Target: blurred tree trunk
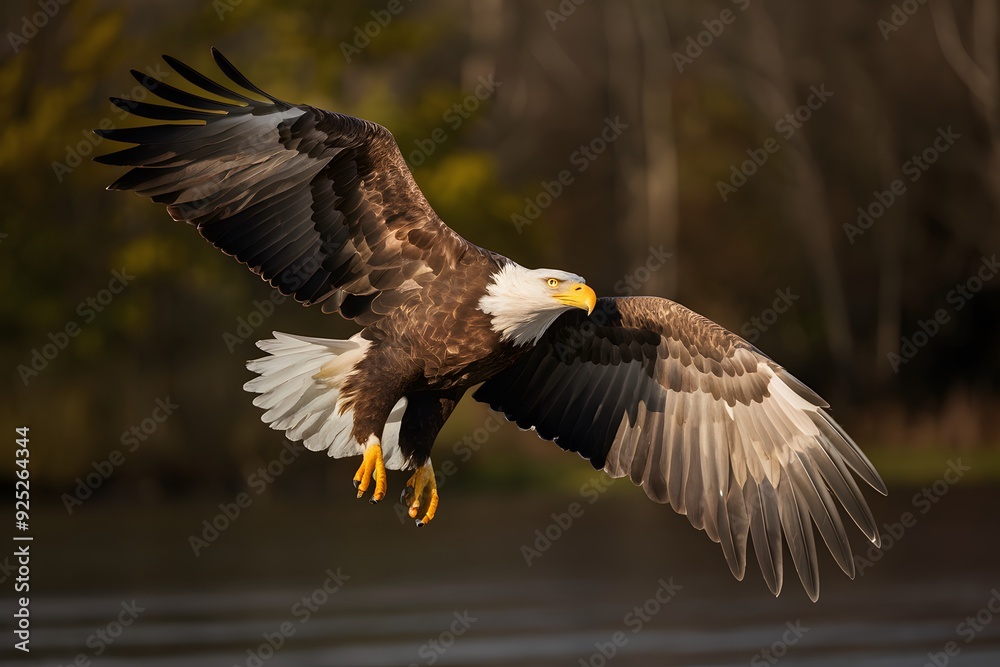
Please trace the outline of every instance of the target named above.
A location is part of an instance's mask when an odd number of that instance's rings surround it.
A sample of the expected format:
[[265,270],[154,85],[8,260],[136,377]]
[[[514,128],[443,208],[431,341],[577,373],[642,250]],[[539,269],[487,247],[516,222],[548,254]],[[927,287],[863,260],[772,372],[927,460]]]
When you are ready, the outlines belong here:
[[[678,173],[676,144],[674,140],[671,79],[673,64],[662,5],[646,0],[634,0],[629,4],[604,4],[605,27],[608,50],[608,89],[612,116],[620,113],[631,128],[618,140],[614,151],[616,204],[627,245],[625,252],[632,270],[647,263],[652,249],[673,252],[677,242],[678,218]],[[676,262],[668,261],[657,270],[650,272],[648,281],[640,287],[642,293],[664,296],[672,295],[676,289]]]
[[[909,197],[899,197],[892,206],[886,208],[873,234],[877,250],[877,265],[878,287],[875,305],[875,334],[870,378],[876,384],[887,384],[893,376],[891,367],[886,361],[889,352],[899,352],[901,331],[905,237],[907,229]],[[856,98],[864,110],[858,142],[871,148],[871,160],[876,168],[873,174],[880,190],[900,176],[900,143],[897,124],[892,117],[892,100],[886,96],[885,88],[869,69],[859,62],[856,54],[846,53],[840,63],[857,88]],[[858,334],[866,342],[871,332],[863,327]],[[869,161],[866,153],[864,160]]]
[[[641,252],[647,252],[647,247],[673,252],[676,247],[679,221],[678,160],[674,131],[672,89],[673,65],[668,27],[661,3],[635,0],[643,62],[641,86],[642,127],[645,140],[646,170],[646,215],[647,229],[646,244],[642,246]],[[663,296],[673,295],[676,290],[676,261],[669,260],[652,275],[645,293]]]
[[[903,286],[903,256],[907,200],[901,197],[884,215],[879,225],[877,241],[879,245],[879,278],[876,323],[875,356],[873,362],[875,381],[882,384],[891,378],[890,365],[886,363],[887,355],[893,352],[898,353],[900,345]],[[896,144],[895,129],[887,116],[881,116],[878,122],[875,152],[882,183],[890,183],[898,177],[898,149]]]
[[1000,114],[1000,73],[998,69],[998,43],[1000,32],[998,4],[997,0],[973,0],[970,18],[971,51],[964,46],[952,6],[948,0],[931,0],[930,7],[935,31],[943,56],[959,78],[968,89],[974,101],[974,109],[987,130],[989,139],[985,183],[993,203],[995,214],[1000,214]]
[[607,81],[609,116],[620,115],[630,128],[617,139],[613,152],[615,164],[613,173],[616,225],[623,231],[618,236],[626,262],[626,269],[632,271],[641,260],[638,251],[643,246],[646,234],[646,191],[645,168],[642,143],[642,129],[636,121],[642,116],[639,92],[641,85],[641,58],[637,45],[637,31],[631,5],[627,3],[618,4],[606,3],[602,6],[605,18],[604,22],[608,53]]
[[[846,298],[836,258],[832,234],[840,227],[831,219],[821,171],[805,138],[806,128],[801,128],[789,139],[782,151],[787,160],[792,179],[786,200],[790,223],[798,234],[818,284],[829,346],[837,365],[844,369],[851,361],[853,346]],[[773,21],[762,7],[744,14],[750,27],[746,60],[756,66],[756,70],[747,72],[747,90],[765,118],[777,120],[799,106],[794,91],[795,82],[785,66],[786,58],[779,45],[779,36]],[[823,82],[808,82],[818,85]]]
[[503,34],[504,18],[503,0],[469,0],[470,19],[469,32],[469,48],[462,61],[461,76],[463,91],[474,91],[480,77],[488,78],[496,72],[496,58]]

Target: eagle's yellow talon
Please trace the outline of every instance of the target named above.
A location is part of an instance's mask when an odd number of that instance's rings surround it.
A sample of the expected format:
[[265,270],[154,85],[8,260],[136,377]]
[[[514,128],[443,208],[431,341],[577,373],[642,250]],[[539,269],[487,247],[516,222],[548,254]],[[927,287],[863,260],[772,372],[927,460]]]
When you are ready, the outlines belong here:
[[434,518],[439,502],[439,496],[436,487],[430,489],[430,498],[425,515],[418,523],[418,527],[430,522]]
[[[407,482],[401,499],[404,503],[409,505],[408,515],[415,520],[418,528],[430,522],[434,518],[439,502],[439,498],[433,468],[429,459],[424,465],[419,468]],[[422,508],[425,508],[423,517],[417,520]]]
[[361,499],[369,487],[373,478],[375,482],[375,488],[370,502],[375,503],[384,498],[387,484],[387,477],[381,447],[377,439],[372,438],[367,446],[363,456],[363,461],[354,476],[353,482],[358,491],[357,497]]

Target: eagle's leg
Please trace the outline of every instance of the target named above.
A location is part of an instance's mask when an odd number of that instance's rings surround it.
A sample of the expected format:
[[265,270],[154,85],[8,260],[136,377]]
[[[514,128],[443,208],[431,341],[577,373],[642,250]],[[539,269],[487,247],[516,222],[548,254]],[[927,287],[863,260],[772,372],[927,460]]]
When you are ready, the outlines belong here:
[[[401,495],[401,502],[409,507],[408,513],[410,517],[416,519],[416,527],[421,527],[431,521],[434,517],[439,503],[439,499],[433,467],[429,459],[417,470],[407,482]],[[423,516],[419,518],[421,511],[423,509]]]
[[354,485],[358,490],[357,498],[361,498],[369,487],[371,480],[375,480],[375,489],[369,502],[376,503],[385,496],[387,478],[381,446],[378,438],[372,434],[368,440],[361,465],[355,474],[353,480]]

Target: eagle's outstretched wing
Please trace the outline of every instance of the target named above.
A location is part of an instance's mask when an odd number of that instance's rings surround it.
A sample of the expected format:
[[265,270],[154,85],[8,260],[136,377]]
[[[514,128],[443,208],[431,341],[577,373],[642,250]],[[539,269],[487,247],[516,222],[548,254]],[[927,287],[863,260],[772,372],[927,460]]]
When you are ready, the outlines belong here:
[[172,218],[192,223],[207,240],[252,269],[280,291],[308,305],[321,302],[326,313],[336,311],[365,325],[375,321],[474,248],[438,218],[414,181],[390,132],[378,124],[304,105],[291,105],[263,92],[240,73],[214,48],[214,60],[233,83],[266,102],[226,88],[167,55],[163,57],[178,76],[215,97],[209,100],[132,70],[133,76],[154,95],[179,106],[165,106],[115,98],[111,102],[136,116],[179,123],[96,131],[101,137],[138,145],[95,159],[101,163],[134,167],[108,187],[115,190],[132,190],[165,205]]
[[853,578],[855,563],[835,498],[870,540],[879,545],[877,526],[851,472],[885,495],[886,487],[864,454],[825,411],[826,402],[744,340],[675,302],[657,298],[602,298],[590,317],[576,310],[560,316],[536,347],[516,364],[485,382],[474,396],[523,428],[534,428],[540,436],[580,454],[613,477],[629,477],[654,500],[670,504],[722,546],[728,564],[738,580],[744,576],[748,532],[769,589],[776,595],[782,587],[782,533],[807,594],[817,600],[819,583],[813,523],[842,569]]

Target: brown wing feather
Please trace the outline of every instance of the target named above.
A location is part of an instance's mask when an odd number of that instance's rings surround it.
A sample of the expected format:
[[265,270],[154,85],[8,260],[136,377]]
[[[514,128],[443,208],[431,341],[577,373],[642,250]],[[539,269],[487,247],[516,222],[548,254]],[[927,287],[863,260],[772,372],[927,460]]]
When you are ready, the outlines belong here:
[[308,305],[323,302],[324,312],[336,311],[365,325],[379,319],[457,261],[471,246],[438,218],[416,185],[390,132],[375,123],[302,105],[290,105],[259,90],[213,48],[214,59],[233,84],[268,99],[262,102],[224,87],[172,58],[164,57],[175,72],[204,91],[226,99],[219,103],[137,74],[137,78],[149,91],[185,108],[116,100],[117,105],[137,116],[185,123],[98,131],[103,137],[138,145],[96,159],[101,163],[133,167],[108,189],[131,190],[165,205],[172,218],[192,223],[206,239],[241,262],[285,294]]
[[[872,542],[880,541],[874,519],[852,475],[858,476],[883,494],[886,486],[858,447],[828,415],[822,399],[743,339],[676,303],[658,298],[603,298],[589,317],[577,311],[562,315],[533,350],[512,367],[487,381],[474,395],[518,424],[581,455],[613,477],[628,477],[656,501],[669,504],[720,545],[736,578],[743,578],[748,534],[751,538],[765,580],[775,595],[781,590],[783,535],[804,588],[813,600],[818,597],[819,583],[813,523],[843,570],[853,577],[853,558],[835,498]],[[546,382],[546,391],[540,391],[537,382]],[[544,374],[529,372],[544,367]]]

